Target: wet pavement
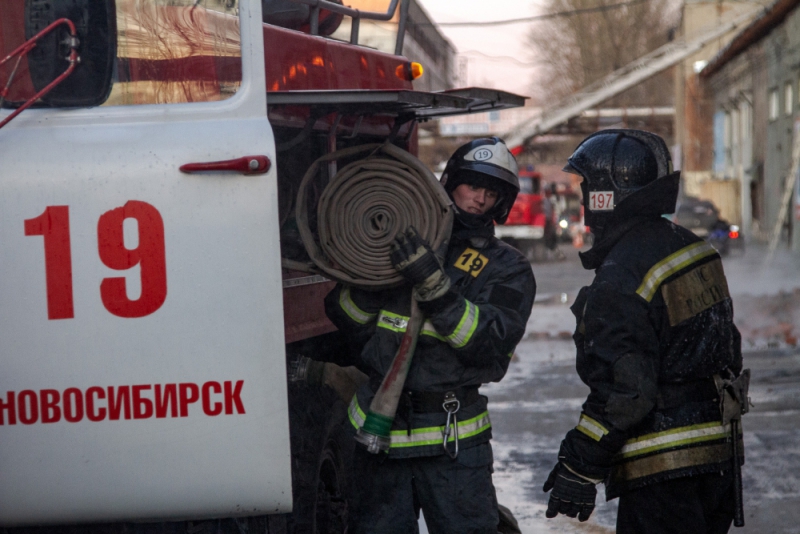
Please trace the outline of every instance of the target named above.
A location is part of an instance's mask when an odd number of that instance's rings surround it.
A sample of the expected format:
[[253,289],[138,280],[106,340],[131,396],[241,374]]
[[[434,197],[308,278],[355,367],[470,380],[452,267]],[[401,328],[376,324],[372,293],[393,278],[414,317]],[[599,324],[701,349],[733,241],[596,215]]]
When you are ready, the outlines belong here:
[[[568,308],[579,288],[592,280],[593,272],[582,270],[575,250],[565,245],[566,260],[533,265],[538,285],[537,299],[525,338],[519,345],[506,377],[500,383],[482,387],[482,392],[489,396],[494,435],[495,471],[494,478],[499,502],[512,510],[525,534],[548,532],[577,533],[614,533],[617,501],[606,502],[600,485],[596,512],[585,524],[563,516],[549,520],[544,517],[548,495],[540,490],[555,462],[558,448],[565,433],[576,424],[588,390],[579,380],[574,367],[574,347],[570,336],[575,322]],[[765,267],[766,249],[751,247],[744,256],[727,257],[723,260],[736,310],[736,322],[744,336],[745,366],[752,369],[751,399],[754,406],[744,420],[746,461],[743,471],[746,527],[730,532],[755,533],[800,533],[800,348],[797,343],[800,326],[800,280],[800,257],[778,252]]]

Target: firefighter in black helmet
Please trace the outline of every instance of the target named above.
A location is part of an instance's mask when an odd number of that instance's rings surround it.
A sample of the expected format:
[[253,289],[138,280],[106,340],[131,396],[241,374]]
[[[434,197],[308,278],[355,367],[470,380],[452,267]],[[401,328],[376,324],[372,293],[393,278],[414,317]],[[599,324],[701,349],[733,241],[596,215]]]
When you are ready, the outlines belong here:
[[732,439],[741,440],[739,432],[732,435],[746,406],[746,373],[742,373],[741,338],[733,322],[733,309],[719,254],[709,244],[661,216],[675,211],[680,172],[673,172],[667,146],[658,135],[638,130],[605,130],[586,137],[569,159],[565,171],[583,176],[582,186],[586,222],[597,236],[593,248],[580,255],[584,268],[596,270],[594,282],[580,291],[572,308],[576,321],[577,372],[591,389],[577,424],[562,441],[557,462],[542,489],[551,491],[546,516],[551,519],[560,513],[586,521],[595,506],[596,483],[605,482],[607,500],[620,497],[617,525],[617,533],[726,532],[734,516],[735,473],[744,459],[734,456]]
[[386,534],[416,532],[420,507],[431,533],[497,533],[498,507],[492,482],[491,426],[485,397],[479,394],[480,385],[503,378],[515,347],[522,338],[535,296],[535,282],[530,265],[520,253],[494,237],[494,224],[504,222],[519,190],[516,161],[499,138],[476,139],[457,150],[448,163],[441,182],[455,204],[456,215],[452,235],[446,249],[437,256],[412,228],[397,237],[392,256],[393,265],[407,278],[408,284],[392,291],[370,292],[339,284],[326,298],[326,313],[359,352],[352,362],[370,377],[350,403],[349,413],[354,433],[363,425],[370,403],[395,355],[409,320],[411,291],[426,317],[391,432],[391,445],[388,453],[372,454],[359,448],[354,456],[355,483],[350,532]]

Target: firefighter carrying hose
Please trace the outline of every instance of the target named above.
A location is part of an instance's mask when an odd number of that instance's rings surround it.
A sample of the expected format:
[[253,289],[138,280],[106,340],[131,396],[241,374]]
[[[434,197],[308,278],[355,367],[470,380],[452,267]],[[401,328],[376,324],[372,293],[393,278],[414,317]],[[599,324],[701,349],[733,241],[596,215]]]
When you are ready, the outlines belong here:
[[455,205],[456,216],[451,238],[445,250],[433,251],[412,227],[396,237],[391,256],[392,264],[406,279],[408,284],[392,290],[371,292],[340,284],[326,297],[326,313],[352,345],[355,365],[370,377],[350,403],[349,414],[354,431],[362,426],[373,397],[392,362],[409,321],[412,292],[425,318],[391,432],[389,453],[372,454],[357,446],[354,462],[354,501],[350,511],[352,533],[415,533],[421,507],[431,533],[497,533],[498,509],[492,479],[491,429],[485,396],[479,395],[479,385],[503,378],[514,350],[523,335],[535,295],[535,281],[530,265],[519,252],[494,237],[494,222],[504,222],[519,190],[516,162],[504,143],[496,137],[472,141],[458,149],[448,162],[441,181]]
[[542,488],[551,492],[546,516],[551,519],[560,513],[586,521],[595,506],[596,483],[605,482],[607,499],[620,498],[617,523],[618,533],[726,533],[734,517],[741,524],[741,414],[747,410],[748,370],[742,371],[741,338],[733,322],[732,304],[719,253],[706,242],[661,216],[675,211],[680,172],[674,172],[665,142],[652,133],[634,130],[605,130],[589,136],[576,149],[564,170],[581,176],[586,222],[597,236],[593,248],[580,256],[584,267],[596,271],[593,283],[580,291],[572,308],[576,321],[577,372],[590,389],[577,426],[562,440],[558,461]]

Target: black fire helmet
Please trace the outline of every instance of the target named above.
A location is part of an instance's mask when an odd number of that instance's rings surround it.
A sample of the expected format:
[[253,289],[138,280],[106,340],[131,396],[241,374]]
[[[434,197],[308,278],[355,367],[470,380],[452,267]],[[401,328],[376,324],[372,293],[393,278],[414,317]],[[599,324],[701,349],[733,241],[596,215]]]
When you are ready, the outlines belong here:
[[666,144],[660,136],[647,131],[628,129],[608,129],[592,134],[582,141],[571,156],[563,170],[583,177],[582,187],[586,224],[591,227],[602,228],[624,200],[659,179],[673,174],[672,161]]

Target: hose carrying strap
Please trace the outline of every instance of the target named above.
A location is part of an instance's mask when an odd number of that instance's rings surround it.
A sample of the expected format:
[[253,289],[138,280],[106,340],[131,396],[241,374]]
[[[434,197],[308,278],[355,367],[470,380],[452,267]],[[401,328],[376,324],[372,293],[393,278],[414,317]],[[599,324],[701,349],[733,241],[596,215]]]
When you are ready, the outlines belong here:
[[[372,290],[381,290],[401,285],[405,280],[393,267],[390,260],[390,245],[398,233],[413,225],[435,251],[449,238],[453,217],[451,201],[433,174],[416,157],[391,144],[369,144],[343,149],[321,157],[310,166],[300,185],[296,205],[296,219],[303,243],[314,264],[329,277],[346,284]],[[337,172],[322,192],[317,207],[317,236],[310,227],[308,190],[322,165],[339,159],[351,161]]]

